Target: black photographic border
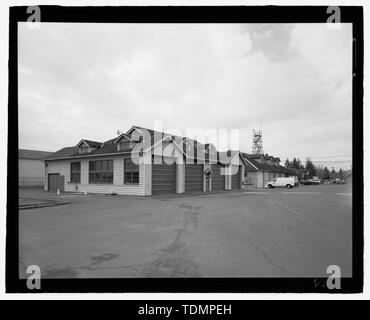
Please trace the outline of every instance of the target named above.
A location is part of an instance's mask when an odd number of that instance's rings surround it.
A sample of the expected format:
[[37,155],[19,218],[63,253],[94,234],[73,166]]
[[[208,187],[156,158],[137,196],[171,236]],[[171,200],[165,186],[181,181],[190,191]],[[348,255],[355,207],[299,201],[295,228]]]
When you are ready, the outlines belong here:
[[[364,214],[363,199],[363,74],[363,6],[341,6],[341,23],[353,23],[353,71],[352,94],[352,149],[353,153],[352,228],[352,273],[352,278],[341,278],[341,289],[329,290],[326,285],[327,278],[135,278],[83,279],[41,279],[41,290],[28,290],[25,279],[19,279],[18,253],[19,249],[18,224],[18,57],[18,22],[26,21],[30,16],[27,12],[27,6],[10,7],[9,16],[9,60],[8,145],[6,244],[6,293],[46,293],[127,292],[153,292],[214,293],[223,292],[227,293],[262,292],[321,293],[358,293],[363,291],[363,218]],[[330,15],[327,11],[328,6],[145,6],[97,7],[39,6],[41,10],[41,22],[121,23],[325,23]]]

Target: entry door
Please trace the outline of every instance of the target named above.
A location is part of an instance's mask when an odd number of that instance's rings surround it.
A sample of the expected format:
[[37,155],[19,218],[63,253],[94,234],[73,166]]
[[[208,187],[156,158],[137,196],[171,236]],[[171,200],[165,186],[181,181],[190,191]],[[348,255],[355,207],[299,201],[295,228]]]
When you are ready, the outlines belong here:
[[58,173],[49,173],[48,176],[48,191],[58,192],[57,191],[60,185],[60,174]]

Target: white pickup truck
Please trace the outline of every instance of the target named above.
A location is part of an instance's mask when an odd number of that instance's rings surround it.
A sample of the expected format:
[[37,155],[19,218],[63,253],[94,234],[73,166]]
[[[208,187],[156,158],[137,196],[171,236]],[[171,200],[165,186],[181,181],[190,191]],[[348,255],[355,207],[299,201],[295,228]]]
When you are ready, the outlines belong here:
[[282,177],[274,178],[273,180],[266,183],[265,186],[267,188],[281,187],[292,188],[296,185],[296,180],[294,176],[290,176],[292,177]]

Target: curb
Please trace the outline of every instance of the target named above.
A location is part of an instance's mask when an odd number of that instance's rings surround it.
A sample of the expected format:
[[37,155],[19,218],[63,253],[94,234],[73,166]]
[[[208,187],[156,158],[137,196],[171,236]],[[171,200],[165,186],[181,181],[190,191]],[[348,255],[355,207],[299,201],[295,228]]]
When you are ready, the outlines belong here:
[[56,201],[52,201],[36,204],[23,205],[19,205],[19,210],[31,209],[38,208],[54,206],[69,204],[71,202],[69,201],[60,200]]

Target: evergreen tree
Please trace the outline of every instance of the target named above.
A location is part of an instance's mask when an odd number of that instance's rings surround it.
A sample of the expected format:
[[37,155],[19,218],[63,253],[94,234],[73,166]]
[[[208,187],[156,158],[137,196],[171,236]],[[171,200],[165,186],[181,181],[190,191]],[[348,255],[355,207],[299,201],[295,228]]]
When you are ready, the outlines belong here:
[[292,168],[298,169],[298,166],[297,163],[298,165],[297,160],[294,156],[292,163]]
[[313,163],[310,159],[307,159],[306,163],[306,167],[305,168],[308,172],[309,173],[309,177],[312,178],[314,176],[316,176],[316,169]]
[[338,173],[337,178],[340,178],[338,179],[343,180],[344,177],[342,176],[344,176],[343,173],[342,169],[340,168],[339,172]]
[[337,173],[333,167],[332,170],[330,173],[330,179],[336,179],[337,177]]
[[316,165],[316,173],[318,177],[322,180],[323,178],[323,174],[324,168],[322,166],[318,165],[317,167]]
[[323,179],[330,179],[330,172],[326,166],[323,171]]
[[285,167],[287,168],[291,168],[291,164],[289,160],[290,159],[286,159],[285,163]]
[[297,164],[297,169],[301,169],[302,165],[302,164],[299,158],[298,157],[297,162],[296,166]]

